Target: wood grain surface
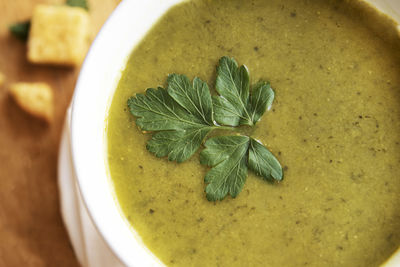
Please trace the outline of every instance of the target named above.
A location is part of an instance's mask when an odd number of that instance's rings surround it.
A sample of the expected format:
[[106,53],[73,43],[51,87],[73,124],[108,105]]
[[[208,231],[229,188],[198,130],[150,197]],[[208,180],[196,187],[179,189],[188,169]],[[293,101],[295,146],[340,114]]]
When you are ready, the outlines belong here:
[[[70,102],[79,69],[31,65],[26,60],[26,45],[8,34],[8,25],[14,22],[29,19],[34,6],[39,3],[61,3],[65,0],[0,0],[0,71],[6,75],[6,84],[0,88],[0,266],[78,266],[61,218],[59,204],[57,186],[57,166],[58,150],[64,117],[66,109]],[[7,92],[7,85],[18,81],[31,82],[35,81],[46,82],[53,87],[55,96],[55,120],[50,126],[26,114],[18,108]],[[108,16],[121,0],[93,0],[89,2],[91,7],[90,11],[92,23],[92,36],[94,37]]]

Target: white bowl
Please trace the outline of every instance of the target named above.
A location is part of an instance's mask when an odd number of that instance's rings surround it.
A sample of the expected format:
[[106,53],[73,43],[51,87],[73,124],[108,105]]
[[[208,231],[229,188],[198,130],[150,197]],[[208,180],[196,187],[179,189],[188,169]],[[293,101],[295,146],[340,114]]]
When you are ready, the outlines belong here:
[[[115,10],[101,30],[93,44],[87,56],[81,71],[76,87],[72,105],[71,135],[72,159],[79,189],[90,218],[107,245],[124,264],[130,266],[154,266],[161,265],[160,261],[147,249],[121,214],[116,201],[108,172],[106,152],[106,136],[105,132],[107,112],[115,89],[130,53],[154,23],[167,9],[182,0],[125,0]],[[381,9],[399,21],[400,5],[400,0],[368,0]],[[390,266],[400,266],[400,251],[394,260]]]

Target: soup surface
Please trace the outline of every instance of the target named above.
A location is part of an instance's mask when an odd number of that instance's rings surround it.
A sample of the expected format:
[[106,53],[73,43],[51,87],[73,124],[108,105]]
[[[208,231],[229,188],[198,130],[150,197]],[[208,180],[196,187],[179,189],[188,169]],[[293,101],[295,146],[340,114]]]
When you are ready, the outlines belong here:
[[[366,6],[355,1],[297,0],[194,0],[176,6],[163,16],[133,52],[124,71],[109,112],[107,133],[109,167],[117,198],[124,214],[149,248],[167,265],[192,266],[378,266],[400,245],[400,47],[392,22]],[[276,156],[284,168],[285,179],[280,183],[268,184],[250,173],[243,190],[236,199],[229,197],[219,202],[208,202],[205,196],[203,179],[209,168],[199,164],[199,155],[195,154],[189,161],[179,164],[155,157],[144,148],[151,135],[142,133],[135,125],[135,119],[129,112],[126,104],[128,98],[150,87],[165,86],[167,75],[171,73],[183,73],[191,78],[198,76],[213,88],[216,76],[215,67],[219,58],[226,55],[233,57],[241,64],[246,64],[250,70],[253,83],[261,79],[270,80],[276,96],[272,109],[264,115],[252,135],[263,142]]]

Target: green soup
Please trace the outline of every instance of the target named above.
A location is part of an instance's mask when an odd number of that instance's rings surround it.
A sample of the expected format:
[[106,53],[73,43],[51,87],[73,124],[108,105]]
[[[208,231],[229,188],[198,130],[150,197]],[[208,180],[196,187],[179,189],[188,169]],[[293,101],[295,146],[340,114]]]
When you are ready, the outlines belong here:
[[[292,0],[196,0],[185,2],[172,8],[164,15],[135,49],[126,66],[109,111],[107,134],[108,138],[108,163],[117,198],[125,216],[152,252],[167,265],[188,266],[377,266],[390,256],[400,244],[400,47],[394,23],[358,1]],[[220,56],[232,56],[241,64],[246,64],[250,69],[253,82],[262,79],[269,80],[276,93],[276,99],[271,110],[264,115],[252,135],[263,142],[276,156],[284,167],[285,177],[281,183],[268,184],[250,173],[243,190],[236,199],[229,197],[219,202],[208,202],[205,196],[203,179],[209,168],[199,164],[199,155],[195,154],[189,161],[179,164],[155,157],[144,148],[151,135],[142,133],[135,125],[135,119],[127,110],[127,99],[149,87],[164,86],[169,73],[183,73],[191,78],[197,76],[214,86],[216,65]]]

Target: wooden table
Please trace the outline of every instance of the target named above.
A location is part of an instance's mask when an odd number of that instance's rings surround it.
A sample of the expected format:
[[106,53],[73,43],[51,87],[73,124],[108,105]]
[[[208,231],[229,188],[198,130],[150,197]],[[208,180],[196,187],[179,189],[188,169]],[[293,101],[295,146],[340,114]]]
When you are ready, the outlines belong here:
[[[26,47],[24,43],[8,35],[8,25],[13,22],[25,20],[29,18],[33,8],[37,3],[61,3],[65,0],[0,0],[0,71],[6,75],[6,84],[0,88],[0,266],[78,266],[60,215],[57,184],[57,166],[58,150],[65,112],[71,98],[79,69],[36,66],[29,64],[26,60]],[[53,87],[55,94],[55,121],[49,126],[27,115],[17,107],[13,100],[7,95],[7,84],[17,81],[43,81],[48,83]],[[93,36],[97,33],[101,26],[120,0],[90,0]]]

